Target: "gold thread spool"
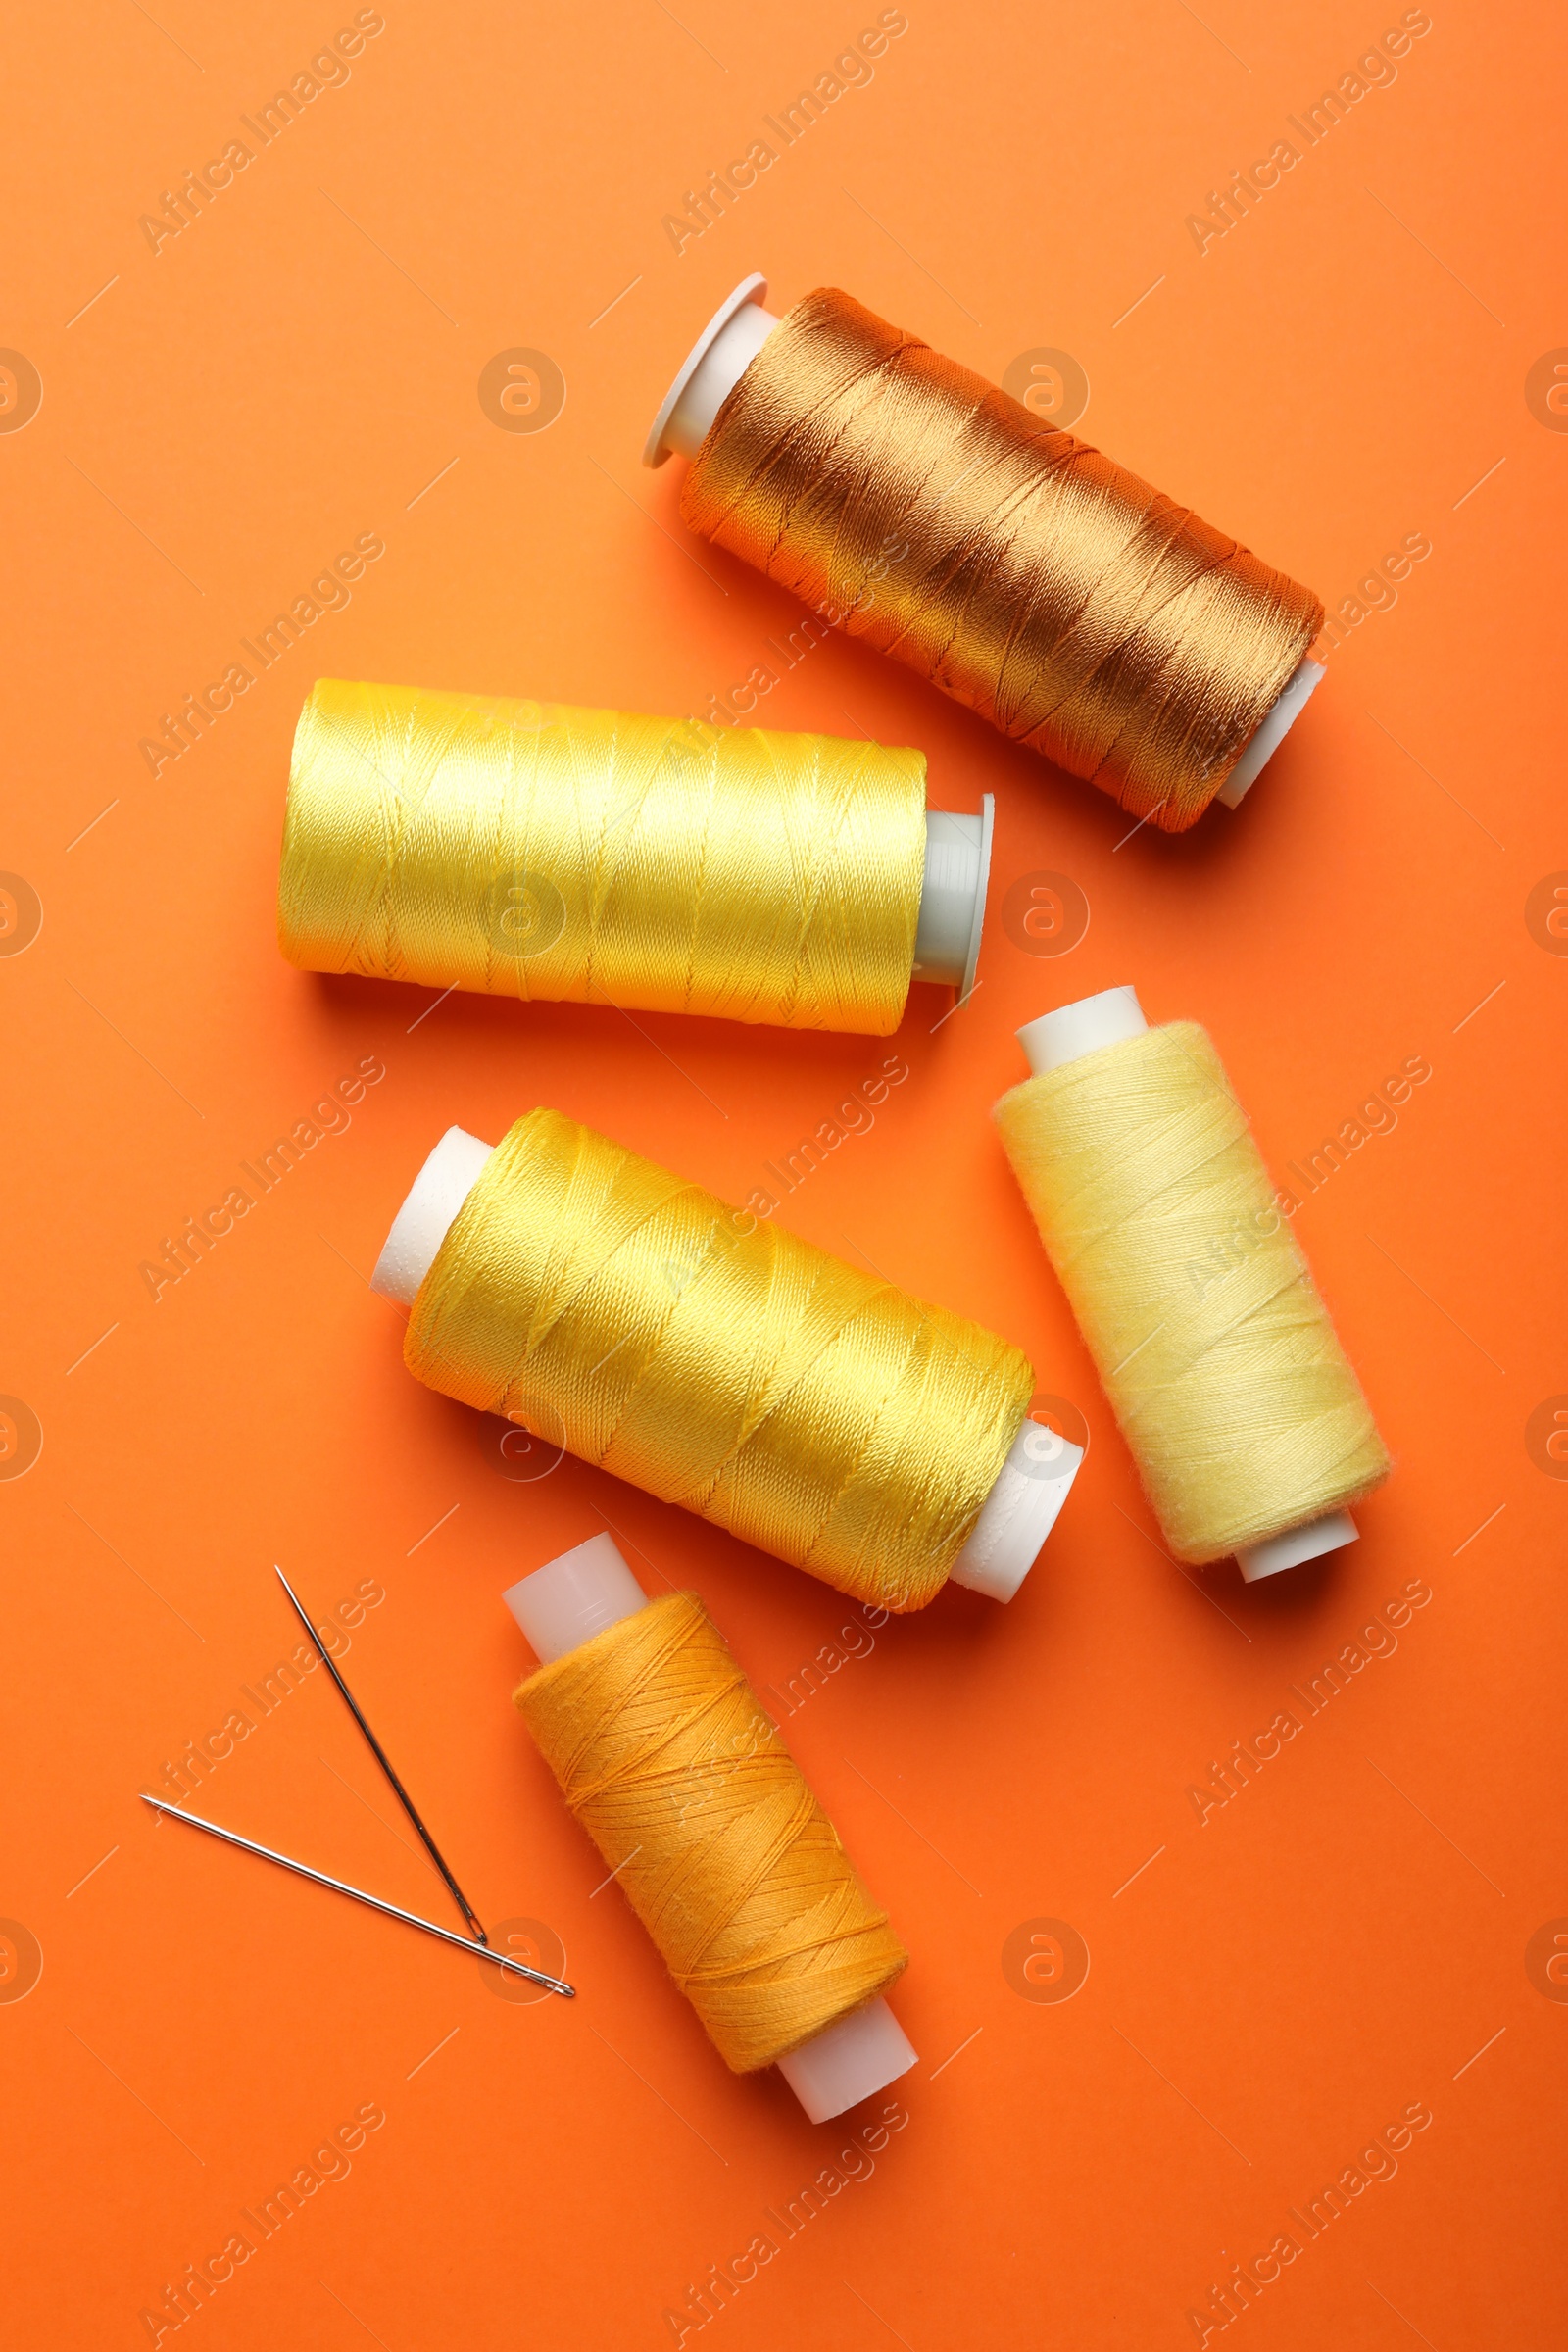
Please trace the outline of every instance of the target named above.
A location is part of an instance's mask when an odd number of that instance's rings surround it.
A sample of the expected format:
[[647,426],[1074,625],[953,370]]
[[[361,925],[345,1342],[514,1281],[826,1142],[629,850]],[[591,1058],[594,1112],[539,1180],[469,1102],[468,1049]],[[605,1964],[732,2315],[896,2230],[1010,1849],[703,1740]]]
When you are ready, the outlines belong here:
[[[1063,1286],[1172,1552],[1194,1565],[1240,1553],[1339,1511],[1383,1481],[1391,1462],[1211,1041],[1196,1023],[1124,1031],[1025,1080],[995,1106],[1003,1141],[1053,1264]],[[1273,1562],[1244,1560],[1249,1575],[1272,1573]]]
[[872,1604],[903,1613],[928,1604],[959,1556],[1025,1420],[1034,1383],[1028,1359],[997,1335],[859,1270],[543,1106],[519,1119],[484,1164],[419,1285],[407,1330],[404,1360],[418,1379],[463,1402],[498,1414]]
[[863,1886],[830,1823],[697,1594],[679,1592],[654,1600],[527,1677],[514,1696],[570,1808],[592,1838],[729,2068],[743,2074],[772,2064],[884,1992],[904,1970],[908,1954]]
[[690,526],[797,593],[813,612],[895,657],[1000,729],[1114,796],[1125,810],[1169,832],[1187,829],[1220,792],[1323,624],[1321,601],[1087,444],[1033,417],[1022,404],[829,287],[807,296],[767,335],[721,405],[682,485],[681,514]]
[[781,1026],[891,1034],[900,1024],[912,974],[926,856],[924,755],[862,742],[400,687],[318,680],[305,706],[294,742],[279,882],[279,942],[296,965],[514,997],[706,1014]]

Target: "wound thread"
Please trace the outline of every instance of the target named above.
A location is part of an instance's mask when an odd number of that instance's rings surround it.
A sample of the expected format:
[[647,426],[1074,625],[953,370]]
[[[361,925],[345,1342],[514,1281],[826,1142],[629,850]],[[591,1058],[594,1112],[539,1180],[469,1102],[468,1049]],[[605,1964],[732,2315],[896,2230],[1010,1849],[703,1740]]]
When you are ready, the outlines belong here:
[[408,1326],[404,1360],[418,1379],[463,1402],[498,1414],[859,1598],[898,1613],[921,1608],[935,1596],[966,1541],[1025,1416],[1035,1383],[1027,1358],[1001,1338],[743,1211],[549,1108],[519,1118],[486,1163],[421,1284]]
[[1125,810],[1169,832],[1187,829],[1212,801],[1323,624],[1321,601],[1085,443],[1044,423],[1001,390],[829,287],[807,296],[775,327],[731,391],[685,477],[680,508],[687,524],[796,593],[812,611],[901,661],[1006,734],[1114,796]]
[[595,1843],[726,2063],[738,2074],[767,2066],[887,1989],[906,1966],[907,1953],[863,1886],[832,1827],[697,1594],[662,1595],[530,1676],[514,1696],[568,1804]]
[[1383,1481],[1391,1462],[1211,1041],[1199,1025],[1183,1021],[1151,1029],[1031,1077],[1001,1100],[995,1113],[1009,1159],[1073,1309],[1172,1553],[1190,1564],[1208,1562],[1348,1504]]
[[305,705],[294,743],[279,882],[279,945],[296,965],[507,996],[713,1015],[747,1022],[889,1035],[899,1026],[910,984],[926,850],[924,755],[859,742],[403,687],[319,680]]

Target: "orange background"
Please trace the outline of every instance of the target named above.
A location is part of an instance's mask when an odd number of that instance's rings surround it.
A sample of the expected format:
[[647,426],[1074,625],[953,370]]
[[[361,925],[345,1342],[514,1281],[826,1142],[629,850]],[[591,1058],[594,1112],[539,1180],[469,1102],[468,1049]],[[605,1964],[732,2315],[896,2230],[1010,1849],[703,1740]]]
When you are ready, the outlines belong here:
[[[136,225],[353,13],[161,4],[41,12],[12,34],[5,342],[39,370],[42,408],[0,445],[6,550],[3,865],[37,892],[43,928],[0,967],[7,1035],[3,1388],[38,1416],[42,1456],[4,1485],[6,1915],[37,1942],[0,1948],[14,2340],[99,2348],[150,2340],[141,2314],[364,2105],[386,2120],[206,2307],[207,2345],[666,2344],[665,2313],[848,2144],[806,2124],[779,2080],[728,2078],[559,1801],[509,1701],[525,1655],[500,1589],[612,1518],[636,1567],[700,1589],[759,1685],[781,1693],[851,1614],[836,1594],[570,1461],[533,1482],[505,1475],[497,1431],[413,1383],[368,1271],[417,1162],[449,1121],[489,1136],[543,1100],[736,1197],[890,1051],[872,1042],[451,997],[300,975],[273,946],[276,849],[293,721],[318,672],[684,712],[742,678],[798,612],[678,524],[678,471],[639,469],[643,431],[693,333],[745,270],[765,268],[780,305],[831,281],[992,377],[1035,346],[1073,353],[1093,386],[1080,431],[1337,603],[1410,532],[1433,552],[1333,655],[1330,677],[1241,813],[1159,839],[857,646],[824,645],[768,698],[765,721],[923,745],[939,803],[999,802],[991,919],[975,1001],[932,1033],[945,1000],[919,989],[898,1043],[912,1075],[783,1209],[795,1228],[1008,1334],[1094,1433],[1078,1491],[1015,1605],[950,1592],[797,1706],[787,1737],[915,1956],[896,2002],[922,2063],[897,2089],[908,2122],[724,2311],[731,2347],[1190,2344],[1190,2312],[1412,2103],[1434,2120],[1235,2323],[1253,2346],[1549,2343],[1568,2011],[1529,1942],[1568,1906],[1561,1857],[1561,1532],[1568,1492],[1526,1421],[1563,1388],[1560,960],[1526,900],[1568,860],[1550,615],[1563,605],[1562,440],[1526,402],[1528,370],[1566,340],[1557,12],[1455,6],[1244,221],[1200,255],[1184,223],[1400,16],[1337,0],[1291,17],[1247,0],[1065,12],[910,0],[908,31],[718,222],[677,256],[660,222],[876,18],[824,0],[767,13],[702,0],[585,13],[393,5],[352,70],[156,256]],[[1317,1148],[1407,1055],[1433,1075],[1296,1220],[1398,1462],[1348,1554],[1258,1588],[1170,1565],[989,1125],[1021,1019],[1130,978],[1152,1013],[1209,1025],[1275,1168]],[[346,1671],[483,1915],[548,1923],[581,1997],[512,2005],[463,1957],[151,1817],[136,1795],[297,1644],[272,1561],[320,1612],[373,1583]],[[203,1810],[431,1915],[448,1910],[319,1672],[214,1770]],[[137,1267],[364,1055],[386,1065],[352,1118],[155,1305]],[[137,744],[364,531],[387,552],[288,655],[155,780]],[[1243,1793],[1200,1823],[1188,1789],[1414,1579],[1433,1598]],[[500,431],[475,393],[485,363],[515,346],[551,355],[568,395],[549,431]],[[1042,869],[1071,876],[1093,914],[1070,956],[1026,953],[1000,919],[1008,885]],[[1003,1946],[1041,1918],[1070,1923],[1092,1957],[1072,1999],[1021,1998]]]

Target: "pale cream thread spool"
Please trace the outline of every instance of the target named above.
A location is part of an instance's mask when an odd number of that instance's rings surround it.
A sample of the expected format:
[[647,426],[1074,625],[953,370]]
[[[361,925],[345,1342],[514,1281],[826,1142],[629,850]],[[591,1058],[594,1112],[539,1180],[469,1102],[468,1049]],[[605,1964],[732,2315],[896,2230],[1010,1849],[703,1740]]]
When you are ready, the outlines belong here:
[[1132,987],[1116,988],[1064,1006],[1018,1030],[1033,1075],[996,1106],[1008,1156],[1097,1363],[1172,1551],[1195,1565],[1234,1553],[1249,1582],[1272,1575],[1357,1540],[1348,1504],[1382,1483],[1391,1462],[1210,1043],[1192,1023],[1151,1031]]
[[[890,2084],[918,2061],[882,1992],[868,1990],[892,1981],[902,1965],[902,1947],[841,1861],[841,1902],[849,1914],[834,1931],[865,1952],[858,1984],[816,1998],[816,2014],[829,2019],[773,2060],[813,2125],[830,2120]],[[505,1593],[506,1602],[544,1669],[580,1652],[585,1644],[647,1609],[648,1599],[610,1535],[600,1533],[523,1579]],[[619,1859],[622,1874],[631,1863],[634,1884],[621,1883],[651,1926],[667,1915],[667,1896],[660,1881],[685,1858],[710,1894],[715,1861],[709,1823],[747,1767],[745,1755],[700,1753],[689,1791],[662,1814],[663,1869],[637,1874],[635,1853]],[[732,2034],[753,2042],[747,2068],[794,2035],[774,2030],[769,2041],[767,2013],[777,1998],[768,1982],[781,1971],[754,1950],[732,1959],[722,1993]],[[812,1955],[797,1950],[783,1954],[783,1996],[810,1998],[810,1982],[799,1973]],[[772,1778],[788,1782],[787,1754],[772,1725],[756,1709],[758,1731],[773,1760]],[[821,1821],[797,1772],[794,1824]],[[561,1745],[594,1738],[591,1724]],[[698,1806],[695,1825],[687,1820],[687,1802]],[[527,1682],[518,1694],[519,1705],[530,1693]],[[537,1715],[525,1707],[538,1737]]]

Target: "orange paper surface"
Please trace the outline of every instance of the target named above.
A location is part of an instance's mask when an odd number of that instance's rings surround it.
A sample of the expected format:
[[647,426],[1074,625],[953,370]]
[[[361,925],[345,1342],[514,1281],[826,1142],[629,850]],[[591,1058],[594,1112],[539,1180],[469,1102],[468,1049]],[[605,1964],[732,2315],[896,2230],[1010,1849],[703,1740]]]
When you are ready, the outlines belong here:
[[[229,11],[177,1],[62,12],[13,28],[0,456],[7,573],[0,987],[7,1044],[0,1511],[7,1682],[0,2003],[15,2338],[30,2345],[421,2345],[1122,2346],[1476,2347],[1551,2341],[1568,1983],[1559,1601],[1568,1453],[1560,1189],[1568,896],[1558,649],[1568,416],[1558,19],[1550,9],[1263,7],[791,9]],[[1023,1345],[1090,1457],[1047,1552],[1008,1609],[960,1592],[880,1630],[811,1582],[417,1387],[367,1274],[416,1167],[449,1122],[490,1137],[542,1101],[738,1200],[816,1138],[779,1217]],[[762,722],[922,745],[940,805],[997,795],[997,849],[979,991],[961,1011],[920,987],[894,1041],[786,1035],[302,976],[276,954],[272,897],[291,731],[318,673],[720,716],[747,685]],[[1338,621],[1328,679],[1242,810],[1160,839],[858,646],[808,642],[790,601],[680,527],[678,471],[639,467],[647,421],[709,312],[754,267],[782,306],[826,281],[1019,391],[1321,593]],[[1216,1039],[1398,1463],[1350,1551],[1259,1588],[1172,1566],[1004,1163],[988,1109],[1023,1069],[1012,1027],[1069,998],[1133,980],[1152,1018],[1196,1017]],[[501,1589],[608,1523],[644,1581],[702,1592],[914,1956],[895,2001],[921,2064],[867,2114],[813,2132],[779,2080],[729,2077],[562,1804],[509,1699],[527,1659]],[[201,1811],[444,1922],[454,1914],[282,1600],[272,1562],[347,1639],[343,1668],[482,1916],[564,1962],[580,1998],[515,2002],[473,1961],[151,1816],[136,1795],[197,1750]],[[177,1282],[141,1271],[211,1211],[212,1243]],[[765,146],[720,210],[704,181]],[[321,1131],[264,1191],[265,1153]]]

